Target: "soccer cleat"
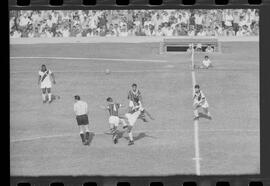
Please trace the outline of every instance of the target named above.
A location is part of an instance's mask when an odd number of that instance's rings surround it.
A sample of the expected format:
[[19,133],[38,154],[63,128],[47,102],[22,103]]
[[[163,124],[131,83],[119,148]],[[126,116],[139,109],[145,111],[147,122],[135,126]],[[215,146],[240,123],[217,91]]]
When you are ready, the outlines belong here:
[[126,125],[122,127],[124,128],[122,129],[125,129],[129,126],[127,125]]
[[129,145],[134,145],[134,141],[129,140],[128,146]]
[[113,139],[114,144],[117,144],[118,143],[118,139],[116,135]]

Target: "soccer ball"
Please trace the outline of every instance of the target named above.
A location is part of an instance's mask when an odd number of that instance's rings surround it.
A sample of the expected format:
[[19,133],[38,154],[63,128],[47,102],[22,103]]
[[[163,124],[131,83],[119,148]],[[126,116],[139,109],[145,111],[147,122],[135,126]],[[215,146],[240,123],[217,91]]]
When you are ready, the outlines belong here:
[[105,72],[106,75],[109,75],[110,74],[110,70],[108,69],[106,69]]

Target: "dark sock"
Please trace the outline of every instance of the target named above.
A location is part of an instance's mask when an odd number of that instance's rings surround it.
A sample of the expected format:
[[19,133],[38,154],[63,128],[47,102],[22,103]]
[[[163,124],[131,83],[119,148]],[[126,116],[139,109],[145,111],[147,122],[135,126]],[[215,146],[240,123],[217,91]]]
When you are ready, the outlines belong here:
[[83,144],[85,142],[85,138],[84,133],[81,133],[80,136],[82,140]]

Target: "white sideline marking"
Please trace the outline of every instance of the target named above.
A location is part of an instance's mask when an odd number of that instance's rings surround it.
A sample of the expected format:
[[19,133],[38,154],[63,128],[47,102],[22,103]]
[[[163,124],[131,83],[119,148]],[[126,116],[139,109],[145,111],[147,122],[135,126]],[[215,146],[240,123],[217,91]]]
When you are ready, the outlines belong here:
[[[200,159],[201,161],[200,154],[199,137],[199,130],[198,119],[194,120],[194,134],[195,156],[194,158],[196,166],[196,175],[200,175]],[[192,73],[192,89],[194,92],[194,87],[196,84],[196,80],[194,68],[194,47],[192,43],[191,63],[192,67],[191,75]]]
[[[32,141],[42,139],[58,138],[65,137],[70,137],[78,135],[77,133],[73,133],[69,134],[65,134],[53,135],[45,136],[31,137],[19,139],[14,139],[10,140],[11,143],[20,142],[28,141]],[[259,132],[259,130],[253,129],[210,129],[208,130],[201,130],[201,132],[246,132]],[[151,133],[156,133],[177,132],[183,132],[185,133],[189,132],[193,132],[193,130],[154,130],[156,131],[151,131]],[[104,133],[106,132],[94,132],[95,135],[108,135]],[[137,130],[139,131],[135,131],[135,133],[147,132],[149,131],[142,130],[144,131]],[[198,158],[193,158],[194,160]]]
[[91,60],[108,61],[122,61],[129,62],[127,61],[144,62],[157,62],[161,63],[164,62],[168,62],[165,60],[160,60],[144,59],[123,59],[107,58],[86,58],[70,57],[52,57],[38,56],[40,57],[34,56],[30,56],[32,57],[10,57],[10,59],[48,59],[65,60]]

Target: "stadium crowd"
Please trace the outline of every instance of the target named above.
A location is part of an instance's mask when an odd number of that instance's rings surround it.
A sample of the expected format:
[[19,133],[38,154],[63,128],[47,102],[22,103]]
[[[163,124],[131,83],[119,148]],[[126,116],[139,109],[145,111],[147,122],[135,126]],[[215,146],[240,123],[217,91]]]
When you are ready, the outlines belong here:
[[10,11],[10,37],[14,38],[23,37],[80,37],[103,36],[259,36],[259,12],[255,9],[223,9],[208,10],[205,9],[201,10],[77,10],[67,11],[60,10],[38,11]]

